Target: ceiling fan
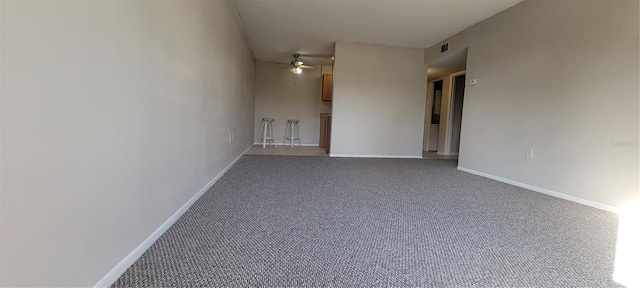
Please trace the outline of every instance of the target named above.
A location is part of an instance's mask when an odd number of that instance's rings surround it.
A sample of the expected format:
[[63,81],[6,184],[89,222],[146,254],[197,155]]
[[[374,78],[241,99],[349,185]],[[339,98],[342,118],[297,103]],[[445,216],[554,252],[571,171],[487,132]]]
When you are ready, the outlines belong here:
[[284,68],[289,68],[290,71],[295,74],[301,74],[304,68],[305,69],[315,69],[315,67],[306,65],[304,65],[302,61],[298,60],[299,54],[293,54],[294,59],[291,61],[289,66],[283,67]]

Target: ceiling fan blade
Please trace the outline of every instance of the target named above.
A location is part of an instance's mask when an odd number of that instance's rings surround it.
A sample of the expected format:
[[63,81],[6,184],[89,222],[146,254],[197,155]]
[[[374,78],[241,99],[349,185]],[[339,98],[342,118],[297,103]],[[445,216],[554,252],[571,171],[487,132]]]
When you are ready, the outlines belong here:
[[317,67],[305,65],[300,65],[297,67],[305,69],[314,69]]

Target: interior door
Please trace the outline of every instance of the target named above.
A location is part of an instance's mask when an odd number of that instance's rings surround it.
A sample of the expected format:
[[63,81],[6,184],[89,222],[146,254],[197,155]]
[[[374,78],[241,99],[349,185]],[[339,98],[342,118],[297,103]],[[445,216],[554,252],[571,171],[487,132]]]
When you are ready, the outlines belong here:
[[461,125],[463,104],[464,100],[464,94],[466,78],[465,75],[459,75],[454,78],[453,105],[452,123],[451,138],[451,148],[450,150],[451,154],[459,154]]

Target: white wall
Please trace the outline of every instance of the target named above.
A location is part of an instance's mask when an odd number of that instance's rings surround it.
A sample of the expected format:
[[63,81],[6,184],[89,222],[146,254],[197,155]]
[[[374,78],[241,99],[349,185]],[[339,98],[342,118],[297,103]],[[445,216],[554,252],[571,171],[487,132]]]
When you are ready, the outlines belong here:
[[350,155],[370,155],[394,157],[421,157],[425,111],[426,79],[426,68],[423,64],[423,50],[364,44],[338,42],[336,45],[333,82],[334,83],[331,156]]
[[[459,161],[459,166],[545,189],[619,208],[639,199],[639,144],[638,1],[525,1],[444,41],[449,43],[449,54],[468,47],[467,80],[476,78],[479,84],[466,87]],[[440,57],[439,44],[425,50],[425,63],[432,63]],[[525,150],[528,146],[534,149],[534,160],[525,160]]]
[[[1,286],[92,286],[221,171],[252,142],[254,106],[253,87],[254,59],[238,23],[234,9],[227,1],[2,1],[1,14],[1,166],[1,227]],[[227,133],[235,133],[235,143],[227,143]]]
[[330,67],[304,70],[302,74],[297,75],[292,73],[287,69],[282,69],[283,64],[267,62],[256,62],[255,102],[254,137],[255,144],[260,141],[261,118],[267,117],[275,119],[276,134],[278,143],[283,143],[288,119],[298,119],[301,143],[309,145],[319,145],[320,113],[331,112],[330,102],[321,100],[322,78],[322,73],[330,74]]

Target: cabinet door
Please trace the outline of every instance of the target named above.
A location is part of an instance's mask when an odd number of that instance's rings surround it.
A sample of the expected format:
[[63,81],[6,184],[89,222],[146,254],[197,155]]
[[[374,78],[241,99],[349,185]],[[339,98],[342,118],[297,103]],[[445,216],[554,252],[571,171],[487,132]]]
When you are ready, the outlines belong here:
[[326,150],[325,150],[328,155],[330,153],[331,139],[331,132],[332,118],[330,115],[328,118],[327,116],[326,127],[327,125],[326,132],[326,138],[325,142]]
[[319,147],[324,148],[326,147],[327,123],[327,117],[321,117],[320,124],[320,132]]
[[331,101],[332,99],[332,75],[327,74],[323,74],[322,81],[322,100],[325,101]]

